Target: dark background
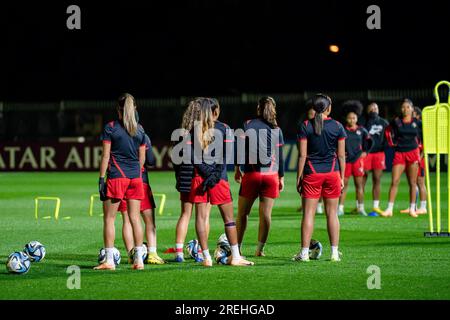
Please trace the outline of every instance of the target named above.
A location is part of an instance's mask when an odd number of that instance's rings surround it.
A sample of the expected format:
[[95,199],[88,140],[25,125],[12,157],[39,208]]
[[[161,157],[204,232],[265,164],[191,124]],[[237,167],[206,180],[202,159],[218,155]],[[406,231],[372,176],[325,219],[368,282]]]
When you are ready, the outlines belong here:
[[[450,78],[450,1],[381,1],[239,1],[235,0],[159,1],[74,1],[23,1],[0,4],[1,20],[0,138],[4,140],[41,139],[80,135],[96,139],[104,123],[114,118],[114,100],[122,92],[130,92],[137,98],[142,122],[155,139],[169,140],[171,130],[178,126],[186,100],[179,97],[218,96],[223,109],[221,119],[235,127],[254,114],[257,97],[245,102],[241,99],[244,93],[273,94],[278,103],[279,122],[287,138],[294,138],[297,124],[304,111],[304,99],[314,92],[345,92],[339,96],[333,95],[335,115],[338,119],[340,103],[346,99],[361,99],[365,104],[373,99],[367,94],[356,96],[349,92],[383,89],[394,90],[397,94],[382,94],[379,103],[382,115],[389,118],[394,114],[400,98],[417,89],[426,94],[411,96],[420,107],[434,102],[432,90],[437,81]],[[381,30],[370,30],[366,28],[367,6],[377,4],[381,9]],[[66,9],[72,3],[81,7],[81,30],[68,30]],[[338,44],[341,50],[337,55],[328,50],[329,44]],[[66,102],[79,100],[95,102],[90,104]],[[289,100],[282,94],[299,95]]]
[[[234,0],[202,1],[142,1],[132,0],[117,2],[73,0],[50,3],[42,1],[16,2],[2,6],[3,20],[6,37],[2,37],[2,77],[6,82],[0,95],[3,100],[27,101],[69,99],[108,99],[128,90],[138,97],[160,97],[186,95],[231,95],[243,92],[300,92],[304,90],[321,90],[429,87],[442,78],[448,78],[450,73],[450,1],[426,1],[355,2],[347,1],[238,1]],[[66,25],[66,7],[71,4],[78,4],[81,9],[81,30],[67,30]],[[382,30],[367,30],[367,6],[376,3],[381,7]],[[328,45],[337,43],[342,50],[336,55],[328,52]]]

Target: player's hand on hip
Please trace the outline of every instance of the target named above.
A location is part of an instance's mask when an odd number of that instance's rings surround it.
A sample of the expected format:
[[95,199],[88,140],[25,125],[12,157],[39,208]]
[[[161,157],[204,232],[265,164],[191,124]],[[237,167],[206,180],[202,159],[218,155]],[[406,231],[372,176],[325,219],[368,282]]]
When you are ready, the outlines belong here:
[[237,169],[235,172],[235,174],[234,178],[236,182],[240,184],[242,181],[242,174],[240,170],[241,169]]

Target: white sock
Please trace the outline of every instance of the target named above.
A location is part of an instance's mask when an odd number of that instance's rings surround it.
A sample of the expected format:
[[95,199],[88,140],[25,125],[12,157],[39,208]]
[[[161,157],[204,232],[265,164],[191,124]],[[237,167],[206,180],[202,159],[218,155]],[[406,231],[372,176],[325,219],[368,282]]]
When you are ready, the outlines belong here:
[[309,256],[309,249],[307,246],[306,248],[302,247],[301,250],[301,256]]
[[134,263],[137,264],[143,264],[143,262],[142,258],[144,250],[145,250],[143,246],[136,246],[135,249],[136,255],[135,253],[134,259]]
[[355,201],[356,205],[356,208],[359,208],[359,204],[358,200]]
[[207,249],[202,251],[204,259],[207,260],[212,260],[211,257],[209,250],[210,249]]
[[378,207],[379,209],[379,200],[374,200],[373,203],[373,208],[377,209]]
[[392,211],[393,211],[394,205],[394,203],[393,202],[389,202],[388,205],[388,206],[387,210]]
[[422,210],[426,210],[427,205],[427,201],[420,201],[420,209]]
[[417,210],[416,209],[416,204],[414,203],[410,203],[410,212],[413,211]]
[[257,247],[257,252],[263,252],[265,244],[266,243],[260,242],[258,242]]
[[344,205],[339,205],[338,210],[343,212],[344,210]]
[[153,254],[157,252],[157,248],[155,247],[148,247],[148,252],[151,254]]
[[114,265],[113,253],[113,249],[115,248],[105,248],[106,259],[106,263],[110,265]]
[[239,251],[239,247],[236,243],[236,245],[231,245],[232,260],[233,259],[241,259],[241,256]]
[[338,246],[331,246],[331,254],[334,255],[339,255],[338,250]]
[[360,212],[364,211],[364,203],[360,203],[359,205],[358,203],[358,211]]
[[176,249],[176,255],[179,256],[183,257],[184,255],[183,248],[184,244],[182,243],[176,243],[175,247]]

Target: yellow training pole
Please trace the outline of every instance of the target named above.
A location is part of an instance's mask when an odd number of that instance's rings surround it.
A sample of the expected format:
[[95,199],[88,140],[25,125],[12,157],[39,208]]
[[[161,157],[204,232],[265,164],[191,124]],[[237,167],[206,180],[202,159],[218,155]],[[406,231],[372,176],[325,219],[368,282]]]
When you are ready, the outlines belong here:
[[424,152],[425,168],[425,174],[427,193],[427,203],[429,219],[429,223],[430,233],[434,233],[433,216],[431,198],[430,178],[429,171],[429,164],[428,153]]

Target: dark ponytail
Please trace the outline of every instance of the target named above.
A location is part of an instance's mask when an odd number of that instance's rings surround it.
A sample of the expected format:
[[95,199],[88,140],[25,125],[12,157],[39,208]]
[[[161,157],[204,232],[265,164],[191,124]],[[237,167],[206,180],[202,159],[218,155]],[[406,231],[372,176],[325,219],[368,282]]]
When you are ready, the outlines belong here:
[[315,109],[314,126],[315,134],[317,135],[321,135],[324,126],[322,114],[324,112],[331,106],[331,98],[323,94],[316,94],[312,99],[312,103],[314,111]]

